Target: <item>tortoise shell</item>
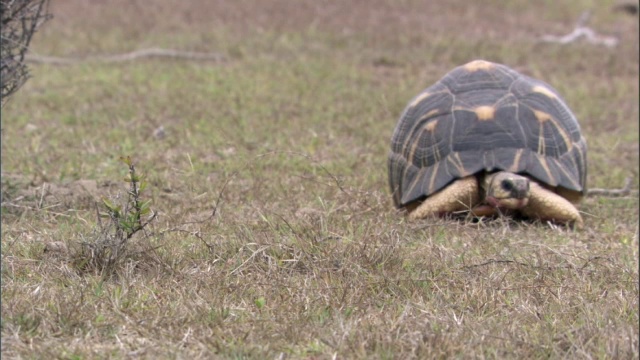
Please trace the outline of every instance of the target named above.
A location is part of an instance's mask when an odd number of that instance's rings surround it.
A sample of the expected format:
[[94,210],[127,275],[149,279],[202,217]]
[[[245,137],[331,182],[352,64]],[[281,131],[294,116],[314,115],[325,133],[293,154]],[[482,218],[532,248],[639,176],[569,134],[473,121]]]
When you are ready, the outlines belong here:
[[483,172],[490,172],[502,170],[527,175],[550,188],[572,193],[579,198],[586,190],[586,143],[576,118],[555,89],[543,82],[523,75],[506,66],[481,60],[477,60],[454,69],[414,98],[405,109],[394,131],[388,160],[389,180],[395,205],[401,207],[425,198],[447,186],[454,180]]

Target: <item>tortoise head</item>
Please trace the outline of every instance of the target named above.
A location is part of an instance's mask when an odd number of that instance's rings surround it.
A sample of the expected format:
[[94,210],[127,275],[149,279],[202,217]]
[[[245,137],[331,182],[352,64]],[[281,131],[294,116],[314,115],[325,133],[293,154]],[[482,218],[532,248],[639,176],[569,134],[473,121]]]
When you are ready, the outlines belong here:
[[528,204],[530,193],[530,181],[527,177],[508,172],[502,171],[486,175],[484,181],[483,185],[485,192],[485,202],[492,207],[506,209],[521,209]]

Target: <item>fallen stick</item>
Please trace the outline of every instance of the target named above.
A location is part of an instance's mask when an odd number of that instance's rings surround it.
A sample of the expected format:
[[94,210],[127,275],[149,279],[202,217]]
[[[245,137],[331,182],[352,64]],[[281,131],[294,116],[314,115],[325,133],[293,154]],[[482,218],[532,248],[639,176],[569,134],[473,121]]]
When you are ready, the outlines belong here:
[[72,65],[85,62],[92,62],[113,63],[131,61],[137,60],[143,58],[165,58],[182,59],[200,61],[221,61],[226,60],[224,56],[218,53],[207,53],[180,51],[171,49],[149,48],[121,54],[100,56],[72,57],[60,57],[44,56],[29,54],[25,56],[25,60],[32,63],[38,63],[56,65]]
[[625,183],[623,187],[619,189],[609,189],[595,188],[587,190],[587,196],[593,196],[614,197],[618,197],[629,196],[632,192],[631,188],[632,178],[630,177],[625,178]]
[[545,35],[540,39],[545,42],[565,44],[571,43],[583,38],[589,43],[597,45],[603,45],[607,47],[616,47],[619,41],[617,37],[600,35],[586,25],[590,17],[590,11],[585,11],[580,17],[573,31],[565,36]]

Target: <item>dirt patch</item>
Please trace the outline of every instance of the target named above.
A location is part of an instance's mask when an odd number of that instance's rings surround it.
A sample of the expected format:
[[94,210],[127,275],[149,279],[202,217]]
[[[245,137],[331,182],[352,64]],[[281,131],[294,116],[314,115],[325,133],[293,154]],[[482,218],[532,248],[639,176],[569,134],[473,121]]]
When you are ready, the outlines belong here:
[[50,209],[59,212],[74,210],[85,210],[93,208],[95,203],[101,199],[117,193],[118,185],[110,182],[99,182],[95,180],[83,179],[60,183],[44,182],[37,184],[23,177],[16,175],[2,175],[2,207],[11,213],[32,210]]

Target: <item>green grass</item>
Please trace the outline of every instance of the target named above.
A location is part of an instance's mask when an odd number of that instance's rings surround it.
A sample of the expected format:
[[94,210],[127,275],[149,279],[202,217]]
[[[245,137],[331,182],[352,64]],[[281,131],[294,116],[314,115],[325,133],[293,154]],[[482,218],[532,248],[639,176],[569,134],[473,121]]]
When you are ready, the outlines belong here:
[[[638,197],[584,199],[585,229],[574,231],[542,224],[500,219],[476,223],[436,220],[412,224],[394,210],[388,189],[386,157],[393,128],[408,100],[454,67],[476,58],[499,61],[557,87],[578,118],[589,145],[589,187],[618,188],[630,176],[638,189],[638,86],[637,19],[611,12],[612,2],[488,2],[483,6],[461,1],[357,1],[322,5],[310,2],[263,1],[208,2],[195,6],[180,2],[158,1],[154,10],[123,0],[107,5],[76,1],[53,1],[54,19],[35,36],[32,50],[40,55],[71,56],[118,53],[153,46],[223,54],[224,62],[149,60],[115,64],[86,63],[70,66],[31,64],[32,77],[2,110],[2,355],[11,358],[470,358],[638,358]],[[126,169],[118,159],[129,154],[150,183],[146,193],[158,215],[145,236],[134,237],[122,262],[109,277],[78,265],[77,251],[98,225],[93,201],[127,191]],[[565,46],[538,43],[540,35],[569,33],[583,9],[593,9],[591,24],[598,32],[620,34],[621,46],[609,49],[579,43]],[[50,251],[52,243],[66,243],[70,252]],[[162,140],[153,135],[161,125],[167,132]]]

